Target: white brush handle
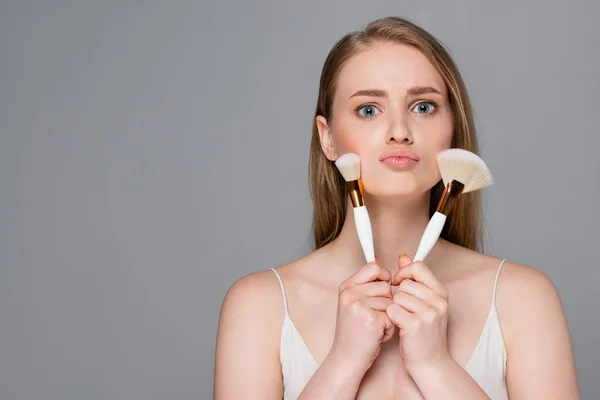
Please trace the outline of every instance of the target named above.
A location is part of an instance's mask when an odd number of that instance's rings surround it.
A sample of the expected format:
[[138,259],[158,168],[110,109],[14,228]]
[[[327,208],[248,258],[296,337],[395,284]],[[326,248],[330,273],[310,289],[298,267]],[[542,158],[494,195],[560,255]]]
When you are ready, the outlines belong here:
[[423,261],[427,256],[435,244],[439,237],[444,226],[447,216],[439,212],[435,212],[428,224],[421,239],[417,252],[413,261]]
[[375,261],[373,241],[372,230],[370,219],[365,206],[352,208],[354,209],[354,218],[357,232],[367,263]]

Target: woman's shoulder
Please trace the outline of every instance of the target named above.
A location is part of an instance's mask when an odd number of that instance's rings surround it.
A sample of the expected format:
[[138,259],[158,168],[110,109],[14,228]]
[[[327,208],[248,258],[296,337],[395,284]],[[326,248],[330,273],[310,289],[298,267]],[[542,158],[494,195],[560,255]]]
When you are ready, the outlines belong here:
[[290,262],[250,273],[239,278],[231,285],[224,298],[221,313],[221,318],[227,318],[227,315],[237,315],[241,318],[247,318],[242,315],[250,315],[246,322],[266,330],[275,338],[279,335],[286,311],[286,302],[288,307],[287,311],[298,318],[302,316],[305,309],[311,309],[312,303],[321,298],[324,286],[319,275],[314,273],[315,266],[321,264],[322,252],[317,250]]
[[278,265],[271,268],[267,268],[254,272],[242,276],[232,283],[225,296],[223,303],[223,309],[232,308],[242,308],[246,311],[258,312],[266,318],[273,320],[281,320],[284,314],[284,302],[282,290],[283,285],[286,292],[300,280],[303,279],[303,266],[311,265],[310,259],[314,258],[314,253],[311,254],[285,264]]
[[[574,376],[574,363],[572,353],[572,346],[566,316],[558,290],[548,275],[537,268],[511,261],[505,261],[499,276],[496,297],[496,308],[507,355],[507,380],[515,382],[532,370],[540,371],[547,376],[561,374],[563,381],[577,382]],[[532,382],[522,381],[523,388]],[[561,367],[551,367],[551,363]]]
[[[285,313],[282,295],[276,275],[269,269],[248,273],[234,281],[228,289],[222,301],[218,322],[217,337],[217,359],[227,360],[232,359],[255,360],[259,358],[265,361],[272,360],[267,365],[274,365],[278,363],[279,348],[278,344]],[[244,331],[243,335],[236,334]]]
[[498,285],[498,290],[505,292],[503,297],[511,303],[517,300],[521,301],[527,298],[534,300],[540,296],[545,296],[555,291],[556,289],[553,283],[547,274],[540,270],[532,266],[518,263],[510,260],[506,260],[503,265]]
[[512,292],[517,291],[531,285],[535,286],[539,291],[553,287],[552,281],[544,272],[534,267],[511,260],[478,252],[455,245],[451,245],[453,248],[451,252],[456,264],[460,264],[460,267],[455,270],[462,276],[472,276],[474,280],[483,279],[489,280],[490,277],[498,277],[498,290],[508,290]]
[[[254,386],[263,390],[270,386],[274,394],[280,398],[281,376],[280,353],[279,344],[285,315],[282,291],[276,274],[268,268],[243,275],[233,282],[228,289],[223,299],[218,322],[215,369],[215,377],[222,377],[223,385],[227,385],[226,381],[234,376],[239,388]],[[286,265],[274,268],[285,270]]]
[[[525,305],[534,305],[543,307],[549,301],[558,299],[558,295],[556,287],[548,275],[538,268],[508,259],[502,259],[495,257],[484,255],[484,259],[488,260],[486,264],[488,269],[492,269],[497,278],[496,297],[496,303],[500,313],[504,312],[506,319],[511,319],[516,316],[518,317],[523,311]],[[499,269],[501,263],[502,268]]]
[[500,313],[505,315],[504,321],[510,319],[521,311],[523,303],[531,304],[535,303],[541,304],[548,300],[556,299],[558,294],[553,283],[546,273],[532,266],[515,261],[478,252],[451,244],[448,253],[451,265],[446,280],[451,283],[456,283],[461,289],[468,288],[470,292],[481,291],[482,296],[489,296],[490,286],[496,283],[496,304]]
[[270,269],[266,269],[247,274],[242,276],[232,283],[227,291],[223,300],[221,314],[228,314],[228,313],[252,315],[254,321],[264,321],[280,319],[284,315],[281,291],[276,275]]
[[535,267],[507,260],[502,269],[498,282],[496,306],[501,320],[507,348],[511,346],[517,339],[522,340],[525,335],[537,334],[537,328],[550,324],[561,323],[565,318],[561,299],[556,287],[548,275]]
[[[467,259],[472,260],[468,264],[473,271],[477,271],[472,274],[474,281],[483,282],[497,282],[495,303],[507,348],[529,333],[535,332],[532,327],[563,320],[564,314],[560,297],[556,287],[548,275],[538,268],[507,259],[499,258],[468,250],[465,254]],[[468,286],[475,289],[478,285],[472,285]],[[501,263],[503,268],[499,269]]]

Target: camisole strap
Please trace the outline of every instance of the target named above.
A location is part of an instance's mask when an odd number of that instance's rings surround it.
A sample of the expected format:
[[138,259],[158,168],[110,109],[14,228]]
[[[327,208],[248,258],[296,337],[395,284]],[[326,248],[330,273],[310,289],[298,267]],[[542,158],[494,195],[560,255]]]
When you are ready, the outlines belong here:
[[500,271],[506,260],[507,259],[503,259],[500,264],[497,271],[493,289],[492,304],[492,305],[495,309],[496,301],[496,295],[497,285],[499,277]]
[[273,268],[270,269],[276,274],[276,275],[280,285],[282,293],[284,305],[284,311],[286,318],[288,315],[288,311],[286,295],[283,283],[281,278],[277,271]]

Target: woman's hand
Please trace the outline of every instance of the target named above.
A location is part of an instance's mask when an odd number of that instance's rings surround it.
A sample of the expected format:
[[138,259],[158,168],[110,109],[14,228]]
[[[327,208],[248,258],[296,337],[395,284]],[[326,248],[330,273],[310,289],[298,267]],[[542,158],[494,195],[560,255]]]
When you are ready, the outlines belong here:
[[392,301],[392,295],[390,282],[391,274],[389,270],[381,267],[376,263],[368,263],[343,282],[339,288],[337,316],[335,334],[329,357],[349,365],[351,369],[364,373],[370,368],[380,351],[382,343],[394,336],[395,326],[385,312]]
[[429,268],[422,262],[413,262],[407,255],[403,254],[398,259],[399,268],[392,281],[392,285],[398,286],[392,298],[392,303],[387,308],[386,312],[392,322],[399,327],[399,345],[405,367],[409,373],[418,369],[427,368],[447,362],[451,358],[448,351],[447,340],[447,327],[448,291],[435,277]]

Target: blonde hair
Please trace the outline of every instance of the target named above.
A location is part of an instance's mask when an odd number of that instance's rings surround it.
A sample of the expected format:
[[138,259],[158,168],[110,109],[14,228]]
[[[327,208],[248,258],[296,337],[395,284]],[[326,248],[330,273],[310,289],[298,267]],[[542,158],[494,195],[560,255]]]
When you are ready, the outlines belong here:
[[[431,62],[443,79],[448,89],[448,95],[453,117],[454,131],[451,147],[460,148],[479,154],[478,146],[471,105],[464,82],[453,60],[441,44],[429,33],[408,20],[396,17],[387,17],[371,22],[364,30],[352,32],[346,35],[333,46],[326,59],[321,74],[317,104],[313,122],[309,161],[309,184],[313,207],[313,235],[315,249],[321,248],[335,239],[340,233],[346,216],[347,194],[346,184],[333,163],[327,159],[321,147],[315,119],[321,114],[331,125],[333,100],[340,71],[347,61],[374,43],[385,41],[405,44],[415,47]],[[480,190],[460,196],[453,210],[448,217],[441,237],[451,242],[476,251],[482,250],[481,216],[481,199]],[[441,180],[430,191],[430,217],[434,213],[443,188],[443,184]]]

